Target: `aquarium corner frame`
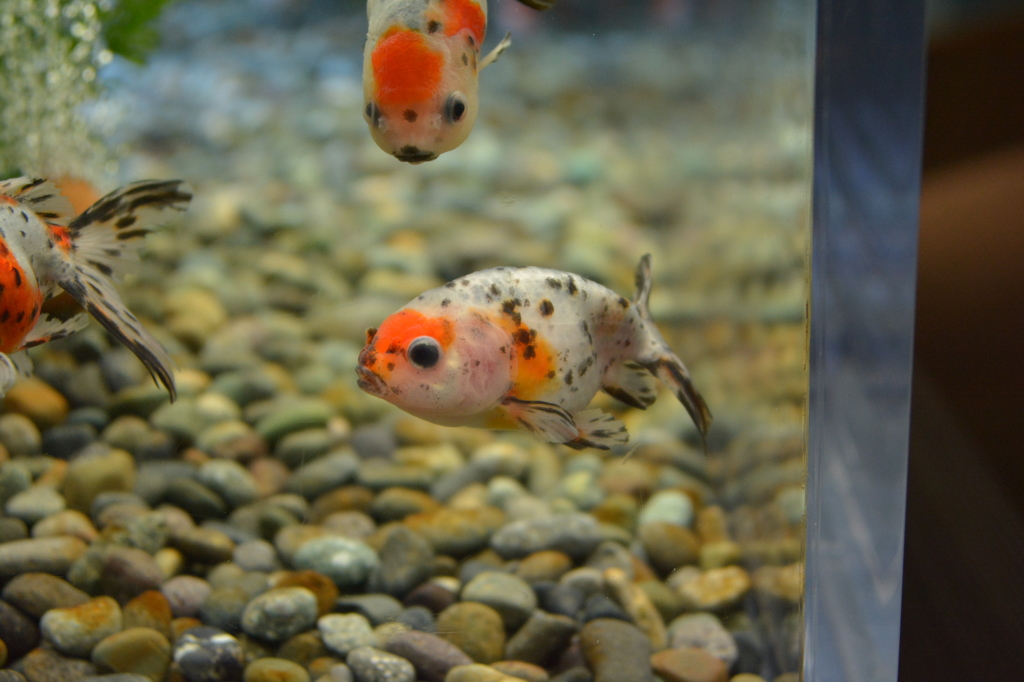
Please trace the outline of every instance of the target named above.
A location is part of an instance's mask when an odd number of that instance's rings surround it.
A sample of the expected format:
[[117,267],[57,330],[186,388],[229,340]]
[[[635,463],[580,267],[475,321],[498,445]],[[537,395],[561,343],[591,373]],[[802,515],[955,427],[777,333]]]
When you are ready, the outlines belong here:
[[903,557],[924,94],[925,0],[818,0],[817,13],[810,309],[806,546],[803,669],[804,682],[896,682],[898,669]]

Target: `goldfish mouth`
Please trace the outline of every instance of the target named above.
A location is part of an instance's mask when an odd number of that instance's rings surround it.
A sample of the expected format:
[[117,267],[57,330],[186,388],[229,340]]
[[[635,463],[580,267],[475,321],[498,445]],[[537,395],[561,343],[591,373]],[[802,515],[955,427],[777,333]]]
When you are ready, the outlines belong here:
[[358,376],[357,383],[358,387],[368,393],[375,395],[382,395],[386,388],[386,383],[378,374],[361,365],[356,367],[356,371]]
[[414,146],[408,145],[393,153],[398,160],[414,164],[425,162],[436,158],[436,154],[428,151],[423,151]]

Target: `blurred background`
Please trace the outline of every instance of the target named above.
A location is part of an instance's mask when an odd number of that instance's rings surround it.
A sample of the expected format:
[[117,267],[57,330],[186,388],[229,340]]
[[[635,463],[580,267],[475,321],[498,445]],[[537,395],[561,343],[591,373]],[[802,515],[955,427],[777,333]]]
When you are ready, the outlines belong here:
[[900,681],[1021,679],[1024,656],[1024,368],[1021,349],[1024,338],[1024,3],[1020,0],[933,0],[929,3],[930,43],[928,61],[915,358],[900,670]]

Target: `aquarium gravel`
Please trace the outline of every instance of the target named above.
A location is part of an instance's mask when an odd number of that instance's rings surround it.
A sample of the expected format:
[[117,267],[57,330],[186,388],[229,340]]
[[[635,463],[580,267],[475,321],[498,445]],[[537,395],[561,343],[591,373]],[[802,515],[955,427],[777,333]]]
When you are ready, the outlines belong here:
[[[275,3],[182,2],[169,8],[160,26],[164,44],[142,66],[116,60],[99,75],[105,93],[89,114],[97,133],[124,155],[118,179],[182,178],[195,189],[190,212],[147,239],[143,268],[120,289],[129,305],[178,363],[176,402],[99,325],[33,350],[36,374],[11,388],[0,416],[0,680],[393,682],[744,682],[796,680],[800,662],[806,369],[805,326],[810,120],[809,4],[775,0],[726,32],[722,16],[688,31],[542,32],[520,39],[481,79],[481,117],[466,143],[435,161],[411,168],[382,153],[365,132],[359,64],[365,18]],[[357,389],[354,368],[367,331],[419,293],[470,272],[499,265],[534,265],[578,273],[629,297],[637,259],[654,254],[652,314],[669,343],[686,362],[715,417],[705,452],[687,414],[667,390],[644,412],[599,395],[595,403],[626,423],[632,441],[609,452],[552,446],[519,433],[434,426]]]

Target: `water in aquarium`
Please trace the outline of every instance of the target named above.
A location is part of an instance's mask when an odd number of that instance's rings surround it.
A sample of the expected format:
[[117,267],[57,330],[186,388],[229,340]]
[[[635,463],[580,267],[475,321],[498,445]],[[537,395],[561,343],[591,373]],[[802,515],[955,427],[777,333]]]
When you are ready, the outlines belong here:
[[437,682],[794,682],[800,677],[814,5],[810,0],[494,0],[265,0],[7,0],[0,5],[0,287],[0,585],[0,678],[36,682],[118,672],[156,681]]

